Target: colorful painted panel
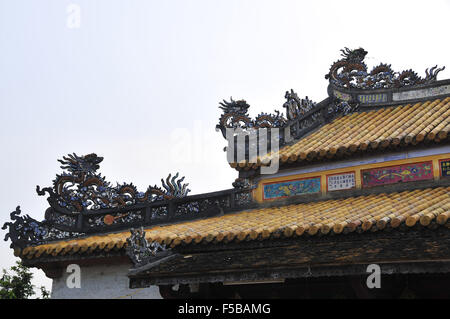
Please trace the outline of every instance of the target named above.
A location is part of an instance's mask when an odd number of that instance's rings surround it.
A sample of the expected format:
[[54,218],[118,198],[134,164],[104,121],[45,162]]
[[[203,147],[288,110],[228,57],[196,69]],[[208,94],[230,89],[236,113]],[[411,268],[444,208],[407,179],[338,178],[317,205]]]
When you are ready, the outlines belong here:
[[333,92],[335,97],[342,101],[347,101],[347,102],[351,100],[352,98],[350,94],[348,94],[335,90]]
[[378,168],[370,169],[362,171],[362,187],[370,187],[395,183],[402,182],[407,182],[424,180],[433,179],[433,175],[432,162],[414,163],[395,166]]
[[444,177],[450,177],[450,159],[445,159],[440,161],[440,166],[441,176]]
[[364,104],[376,103],[387,102],[387,94],[383,93],[379,93],[381,94],[374,94],[358,95],[358,101]]
[[295,180],[273,183],[269,184],[265,184],[263,189],[264,199],[274,199],[287,197],[304,194],[315,193],[320,192],[321,185],[320,182],[320,177],[315,177],[313,178],[303,179],[299,180]]
[[328,191],[332,191],[350,189],[355,187],[355,175],[354,171],[349,173],[335,174],[331,175],[327,175],[327,189]]
[[405,100],[416,99],[435,96],[449,94],[450,92],[450,85],[444,85],[442,86],[433,87],[422,89],[414,90],[399,92],[394,92],[393,95],[393,100],[396,101]]

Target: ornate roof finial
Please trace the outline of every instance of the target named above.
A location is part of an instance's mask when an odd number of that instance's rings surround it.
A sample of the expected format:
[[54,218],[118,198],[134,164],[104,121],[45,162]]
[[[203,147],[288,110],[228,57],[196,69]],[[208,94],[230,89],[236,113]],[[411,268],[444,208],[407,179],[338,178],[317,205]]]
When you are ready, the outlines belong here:
[[351,50],[347,48],[341,50],[343,58],[334,63],[331,67],[329,73],[325,75],[325,79],[329,79],[330,83],[336,86],[345,88],[368,89],[374,89],[397,88],[408,86],[417,86],[432,83],[436,81],[438,73],[446,68],[445,67],[439,68],[435,66],[425,71],[426,75],[424,79],[411,69],[400,72],[395,72],[391,69],[391,65],[381,63],[369,72],[364,61],[367,52],[362,48]]
[[64,165],[60,167],[65,170],[62,174],[56,176],[56,178],[53,182],[53,188],[48,187],[41,190],[39,186],[37,188],[38,195],[44,195],[47,191],[50,200],[57,204],[62,208],[72,212],[81,212],[87,210],[94,210],[110,208],[118,208],[140,203],[184,197],[191,191],[187,188],[188,183],[182,184],[184,177],[178,179],[179,175],[177,172],[173,177],[170,173],[165,181],[161,178],[163,189],[157,186],[149,186],[145,193],[139,192],[135,186],[131,183],[124,183],[113,186],[98,172],[99,164],[104,159],[93,153],[83,156],[79,156],[74,153],[63,157],[63,160],[57,160]]
[[126,239],[127,243],[126,252],[129,257],[132,261],[135,266],[139,266],[144,264],[148,262],[151,258],[156,256],[160,252],[166,251],[167,247],[163,244],[162,245],[155,241],[149,243],[145,237],[145,232],[143,227],[137,229],[131,228],[130,233],[132,234]]

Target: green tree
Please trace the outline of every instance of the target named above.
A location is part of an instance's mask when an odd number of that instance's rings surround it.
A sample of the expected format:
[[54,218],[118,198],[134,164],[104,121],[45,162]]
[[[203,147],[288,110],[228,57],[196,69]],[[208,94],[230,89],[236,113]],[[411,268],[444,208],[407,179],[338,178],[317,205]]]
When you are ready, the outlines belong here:
[[[34,290],[35,286],[31,284],[31,282],[33,275],[28,267],[24,266],[20,261],[17,261],[15,266],[12,266],[10,270],[14,274],[10,274],[7,270],[3,269],[3,274],[0,280],[0,299],[27,299],[36,294]],[[48,299],[51,293],[44,288],[46,287],[40,287],[41,294],[43,299]]]

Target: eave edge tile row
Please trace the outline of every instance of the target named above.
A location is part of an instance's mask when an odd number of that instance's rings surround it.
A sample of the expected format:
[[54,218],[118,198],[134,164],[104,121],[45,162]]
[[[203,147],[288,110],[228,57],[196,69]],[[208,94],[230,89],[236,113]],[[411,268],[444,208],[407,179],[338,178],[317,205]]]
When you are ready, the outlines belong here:
[[[450,229],[450,187],[438,187],[410,191],[354,197],[278,207],[258,209],[177,224],[151,227],[146,229],[146,238],[150,241],[155,241],[174,247],[184,244],[185,245],[205,243],[222,243],[294,237],[299,237],[307,234],[311,236],[383,230],[388,227],[396,228],[403,224],[410,228],[420,222],[421,226],[444,225]],[[16,250],[15,254],[24,258],[31,259],[47,256],[60,256],[70,254],[89,254],[100,251],[120,250],[126,246],[126,239],[131,235],[129,231],[56,242],[36,246],[25,247],[22,251]]]
[[[293,144],[282,147],[278,153],[281,164],[299,162],[306,160],[319,160],[323,158],[333,158],[338,154],[370,151],[370,149],[383,149],[389,146],[401,145],[415,145],[424,141],[439,142],[447,138],[450,128],[450,96],[442,100],[438,99],[415,103],[388,107],[341,116],[324,125],[317,130],[297,141]],[[272,154],[268,154],[267,156],[253,160],[254,163],[244,161],[239,163],[230,163],[231,167],[238,168],[254,169],[262,165],[268,164]]]

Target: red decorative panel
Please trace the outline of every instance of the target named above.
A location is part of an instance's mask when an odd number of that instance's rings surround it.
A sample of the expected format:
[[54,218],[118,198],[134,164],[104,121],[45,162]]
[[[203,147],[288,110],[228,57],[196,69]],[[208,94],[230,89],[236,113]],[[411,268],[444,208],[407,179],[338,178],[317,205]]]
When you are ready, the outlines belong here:
[[406,164],[395,166],[376,168],[364,170],[361,171],[362,187],[372,187],[374,186],[390,184],[402,182],[407,182],[424,180],[433,179],[433,166],[431,161],[426,162]]

